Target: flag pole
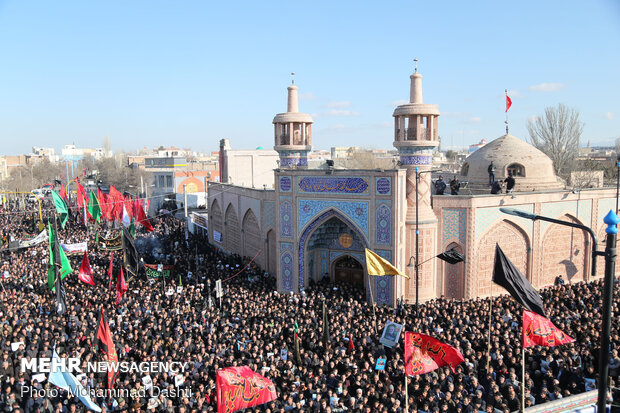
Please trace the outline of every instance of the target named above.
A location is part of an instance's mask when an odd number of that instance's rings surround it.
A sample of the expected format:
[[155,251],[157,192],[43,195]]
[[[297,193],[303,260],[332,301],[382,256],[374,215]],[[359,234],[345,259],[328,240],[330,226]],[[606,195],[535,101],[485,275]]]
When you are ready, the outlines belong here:
[[405,368],[405,409],[405,413],[409,413],[408,392],[408,377],[406,371],[406,366]]
[[370,275],[367,276],[368,280],[368,284],[369,292],[371,300],[372,311],[373,315],[373,325],[375,332],[377,335],[376,320],[375,306],[370,279]]
[[491,341],[491,335],[492,313],[492,307],[493,309],[492,301],[493,303],[492,286],[491,289],[491,295],[489,298],[490,303],[489,306],[489,323],[488,332],[487,353],[487,364],[486,369],[488,373],[489,370],[491,355],[490,351]]
[[522,381],[521,386],[522,384],[521,411],[524,412],[525,410],[525,347],[522,339]]
[[[506,118],[505,120],[506,130],[506,134],[510,133],[509,132],[508,119],[507,111],[508,113],[508,106],[507,104],[505,114]],[[508,102],[507,89],[505,89],[506,103]]]

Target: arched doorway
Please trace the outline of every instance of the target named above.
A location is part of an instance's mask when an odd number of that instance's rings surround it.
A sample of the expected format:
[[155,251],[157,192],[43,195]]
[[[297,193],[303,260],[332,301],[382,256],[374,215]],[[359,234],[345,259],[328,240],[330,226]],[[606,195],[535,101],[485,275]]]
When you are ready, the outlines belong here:
[[224,238],[224,248],[227,252],[231,253],[240,254],[242,253],[240,243],[240,227],[238,218],[233,206],[230,204],[227,209],[225,215],[225,220],[224,224],[226,228]]
[[[256,216],[250,208],[244,218],[242,227],[243,237],[243,256],[249,257],[251,258],[255,256],[257,252],[261,249],[263,241],[261,235],[259,225]],[[258,263],[262,261],[259,256],[257,258]]]
[[364,263],[364,249],[368,245],[366,240],[362,234],[352,222],[338,211],[332,209],[323,213],[313,221],[303,230],[299,242],[299,289],[305,288],[311,280],[320,281],[327,276],[332,282],[335,280],[334,263],[343,256],[347,255],[355,258],[362,267],[362,281],[360,285],[366,287]]
[[364,268],[360,262],[351,256],[345,255],[335,260],[333,266],[334,282],[345,282],[351,284],[360,288],[364,288]]

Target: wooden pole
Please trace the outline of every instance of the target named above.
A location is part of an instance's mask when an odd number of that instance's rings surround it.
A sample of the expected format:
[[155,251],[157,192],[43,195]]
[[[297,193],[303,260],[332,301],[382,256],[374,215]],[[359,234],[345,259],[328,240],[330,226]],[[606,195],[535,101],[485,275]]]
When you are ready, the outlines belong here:
[[405,373],[405,413],[409,413],[408,392],[408,378],[406,372]]
[[492,308],[493,296],[491,295],[489,299],[490,299],[489,310],[489,329],[488,333],[487,352],[487,364],[486,369],[488,373],[489,370],[491,355],[490,351],[491,341],[491,335],[492,313]]
[[522,388],[521,407],[521,411],[524,412],[525,410],[525,348],[522,342]]
[[368,280],[368,284],[369,292],[371,300],[371,303],[373,315],[373,325],[375,332],[376,335],[377,333],[376,320],[375,306],[370,279],[372,277],[369,275],[367,276]]

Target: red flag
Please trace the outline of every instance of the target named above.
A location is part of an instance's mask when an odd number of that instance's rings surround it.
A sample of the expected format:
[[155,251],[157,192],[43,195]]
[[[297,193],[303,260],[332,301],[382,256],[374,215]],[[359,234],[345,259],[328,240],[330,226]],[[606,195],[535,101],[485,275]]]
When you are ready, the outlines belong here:
[[114,382],[118,374],[118,370],[111,367],[117,363],[118,363],[118,358],[107,319],[103,311],[103,306],[101,309],[98,325],[97,334],[97,345],[100,351],[106,355],[108,364],[108,389],[114,389]]
[[110,202],[113,207],[111,213],[113,220],[122,220],[122,213],[124,201],[124,197],[114,186],[110,186],[109,194],[109,198],[108,202]]
[[524,348],[537,345],[551,347],[574,342],[575,340],[567,335],[556,327],[550,320],[542,316],[524,309],[523,312],[522,344]]
[[99,188],[97,188],[96,197],[100,207],[103,219],[107,218],[106,212],[106,208],[104,195]]
[[113,270],[113,252],[111,252],[110,255],[110,260],[108,272],[109,278],[109,284],[108,289],[111,289],[111,285]]
[[506,92],[506,111],[505,109],[506,113],[510,108],[512,104],[512,102],[510,98],[507,94],[507,90]]
[[77,205],[81,208],[86,205],[87,205],[88,201],[84,188],[80,183],[76,181],[77,191]]
[[464,361],[464,357],[459,350],[432,337],[421,333],[405,332],[405,371],[408,376],[424,374],[446,365],[455,373],[455,367]]
[[352,337],[352,335],[349,336],[349,341],[347,351],[347,353],[349,353],[353,351],[355,351],[355,346]]
[[152,232],[154,229],[148,218],[145,213],[143,208],[140,205],[136,208],[137,212],[137,219],[139,223],[143,225],[145,229],[149,232]]
[[126,211],[130,218],[134,217],[134,221],[136,216],[133,208],[133,202],[130,196],[126,196],[124,199],[124,203]]
[[61,182],[61,187],[59,193],[60,197],[64,200],[67,205],[69,205],[69,204],[66,191],[63,184]]
[[87,253],[88,252],[84,252],[83,260],[82,261],[78,275],[78,278],[85,283],[91,285],[95,285],[95,284],[88,258]]
[[218,370],[216,377],[217,397],[218,413],[230,413],[247,408],[267,403],[277,398],[275,387],[272,381],[254,372],[247,366],[231,367]]
[[123,295],[127,290],[128,288],[126,283],[125,280],[122,265],[117,279],[117,284],[116,288],[117,296],[116,303],[118,306]]

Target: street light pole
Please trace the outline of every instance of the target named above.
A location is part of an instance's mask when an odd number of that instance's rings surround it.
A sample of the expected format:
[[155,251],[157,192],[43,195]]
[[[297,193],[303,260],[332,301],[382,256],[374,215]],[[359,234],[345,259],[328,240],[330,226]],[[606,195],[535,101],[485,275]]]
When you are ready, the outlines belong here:
[[604,412],[606,407],[607,392],[609,381],[609,356],[613,293],[616,255],[616,243],[618,230],[617,226],[620,222],[620,218],[612,210],[604,217],[604,223],[607,224],[606,233],[607,233],[605,255],[605,275],[603,289],[603,309],[602,320],[601,345],[599,357],[599,384],[597,406],[597,411]]
[[431,170],[419,171],[419,167],[415,167],[416,186],[415,209],[416,216],[415,214],[415,241],[416,245],[415,250],[415,290],[416,298],[415,313],[417,318],[418,314],[419,296],[419,229],[419,192],[420,176],[425,173],[442,172],[442,170]]
[[602,307],[603,311],[602,316],[602,326],[599,355],[599,383],[597,405],[597,411],[604,412],[606,407],[607,389],[609,382],[608,372],[609,362],[609,355],[612,308],[614,278],[615,272],[617,226],[620,222],[620,218],[611,209],[604,219],[604,223],[607,224],[606,232],[607,234],[605,251],[597,251],[597,239],[592,229],[586,226],[530,213],[512,208],[500,208],[500,211],[507,214],[529,219],[533,221],[540,220],[581,229],[587,231],[593,239],[592,260],[592,275],[596,275],[596,256],[605,256],[605,271],[603,288]]
[[618,198],[620,195],[620,154],[618,154],[618,161],[616,165],[618,167],[616,175],[616,214],[618,214]]

